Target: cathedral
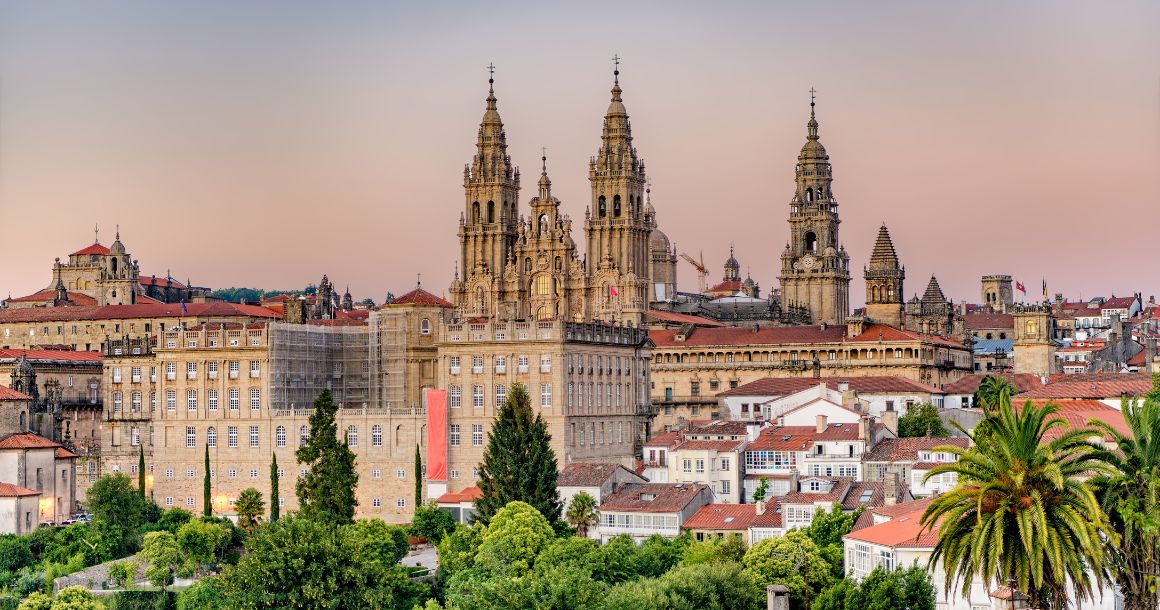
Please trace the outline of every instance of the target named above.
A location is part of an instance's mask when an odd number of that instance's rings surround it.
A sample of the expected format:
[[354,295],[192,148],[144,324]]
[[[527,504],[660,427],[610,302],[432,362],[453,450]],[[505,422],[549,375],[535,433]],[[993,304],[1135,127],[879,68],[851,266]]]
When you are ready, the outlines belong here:
[[617,68],[597,153],[589,160],[590,201],[585,212],[584,229],[587,241],[584,258],[579,254],[572,233],[572,219],[560,210],[561,201],[552,194],[546,156],[542,157],[537,195],[529,200],[526,217],[519,204],[520,172],[508,155],[506,134],[498,110],[493,78],[489,80],[489,92],[477,139],[475,155],[464,170],[465,207],[459,220],[460,262],[449,292],[460,317],[502,320],[539,320],[596,321],[641,326],[652,299],[675,291],[676,255],[664,234],[657,230],[656,215],[649,196],[645,166],[633,144],[629,117],[623,101]]

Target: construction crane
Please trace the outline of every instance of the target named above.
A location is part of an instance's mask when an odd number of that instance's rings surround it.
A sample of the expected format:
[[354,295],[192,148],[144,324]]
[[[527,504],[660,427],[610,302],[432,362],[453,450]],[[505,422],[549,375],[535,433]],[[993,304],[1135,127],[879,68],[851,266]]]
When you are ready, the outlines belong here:
[[703,251],[700,255],[700,262],[686,253],[681,253],[681,257],[695,268],[698,274],[699,293],[703,294],[707,291],[706,280],[709,274],[709,273],[703,262]]

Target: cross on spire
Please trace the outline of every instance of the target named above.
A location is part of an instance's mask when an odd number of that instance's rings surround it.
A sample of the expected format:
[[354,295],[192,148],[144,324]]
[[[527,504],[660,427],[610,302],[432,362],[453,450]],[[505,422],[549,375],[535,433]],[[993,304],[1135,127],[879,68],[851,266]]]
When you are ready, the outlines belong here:
[[495,67],[493,62],[489,62],[489,64],[487,68],[489,72],[489,83],[493,82],[494,76]]
[[614,62],[614,80],[618,81],[619,69],[619,63],[621,59],[618,54],[614,54],[613,60]]
[[99,243],[99,226],[96,222],[94,225],[94,243]]
[[421,288],[421,273],[417,273],[417,288]]

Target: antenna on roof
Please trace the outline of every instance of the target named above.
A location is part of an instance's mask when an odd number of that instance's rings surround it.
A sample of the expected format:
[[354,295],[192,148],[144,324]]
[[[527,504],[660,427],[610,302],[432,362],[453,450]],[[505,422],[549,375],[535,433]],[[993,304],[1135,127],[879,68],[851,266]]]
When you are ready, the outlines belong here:
[[94,225],[94,243],[99,243],[99,226],[96,222]]

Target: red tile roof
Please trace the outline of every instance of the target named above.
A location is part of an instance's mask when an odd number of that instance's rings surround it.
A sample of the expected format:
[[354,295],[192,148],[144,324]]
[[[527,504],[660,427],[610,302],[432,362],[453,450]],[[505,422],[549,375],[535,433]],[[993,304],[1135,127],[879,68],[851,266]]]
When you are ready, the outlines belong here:
[[[21,297],[11,298],[5,300],[6,303],[34,302],[53,302],[56,297],[56,290],[52,288],[46,288],[32,294]],[[68,304],[73,306],[96,305],[98,301],[94,298],[81,292],[70,291],[66,291]]]
[[335,314],[336,319],[348,319],[364,321],[369,320],[370,310],[352,310],[348,311],[339,309]]
[[267,308],[255,305],[245,305],[213,301],[215,302],[187,303],[184,313],[181,304],[147,304],[92,306],[81,306],[62,308],[39,307],[16,309],[0,309],[0,322],[12,323],[25,322],[101,320],[176,317],[227,317],[276,318],[276,313]]
[[55,454],[56,459],[72,459],[79,458],[79,455],[69,450],[62,447],[57,447]]
[[42,360],[59,361],[75,361],[100,363],[103,357],[101,352],[91,351],[57,350],[33,349],[28,350],[10,349],[0,349],[0,360],[19,358],[23,356],[32,361]]
[[738,396],[787,396],[816,386],[823,380],[831,390],[838,390],[839,383],[846,382],[850,389],[863,394],[886,393],[943,393],[943,391],[929,385],[906,378],[894,376],[867,376],[865,377],[838,377],[821,379],[807,378],[767,378],[754,381],[718,394],[719,397]]
[[999,329],[1009,330],[1014,328],[1013,315],[1002,313],[975,312],[967,314],[963,317],[965,329],[972,330]]
[[813,446],[813,442],[817,429],[813,426],[774,426],[762,430],[758,437],[748,446],[747,451],[761,450],[780,451],[807,451]]
[[630,472],[627,468],[619,464],[613,463],[585,462],[574,462],[566,466],[563,471],[559,472],[557,482],[557,487],[600,487],[620,469]]
[[[926,506],[921,501],[896,505],[893,512],[900,513],[889,521],[846,534],[845,538],[895,548],[933,548],[938,539],[938,525],[927,531],[921,523],[921,517]],[[913,507],[910,512],[901,513],[901,507]]]
[[333,319],[317,319],[307,320],[307,325],[317,326],[336,327],[359,326],[363,326],[367,324],[366,320],[362,320],[351,318],[337,318]]
[[887,506],[874,507],[869,511],[875,515],[892,518],[908,514],[916,511],[921,514],[933,501],[936,497],[932,496],[924,499]]
[[687,323],[705,327],[725,327],[723,323],[703,317],[673,312],[654,310],[649,310],[647,316],[652,319],[683,324]]
[[186,286],[177,280],[170,278],[158,278],[155,276],[151,276],[139,275],[139,284],[143,286],[159,286],[169,288],[185,288]]
[[680,431],[675,430],[659,434],[654,436],[645,443],[644,447],[662,447],[671,448],[676,446],[680,441],[681,435]]
[[38,435],[30,432],[9,434],[9,435],[0,440],[0,449],[18,449],[41,448],[56,448],[61,446],[60,444]]
[[5,386],[0,386],[0,400],[30,400],[31,397],[21,392],[17,391]]
[[749,528],[756,516],[756,504],[706,504],[686,520],[682,527],[691,530],[745,530]]
[[105,246],[99,243],[94,243],[88,246],[70,254],[69,256],[87,255],[91,255],[95,254],[100,255],[106,255],[110,253],[109,249]]
[[676,341],[676,331],[667,329],[656,329],[649,332],[650,339],[659,347],[686,346],[720,346],[778,344],[801,344],[826,342],[839,343],[845,338],[846,326],[828,326],[824,331],[818,326],[787,326],[755,329],[731,327],[697,328],[683,341]]
[[389,302],[388,305],[410,305],[429,306],[454,307],[453,304],[421,288],[417,288]]
[[1119,373],[1121,374],[1089,375],[1076,375],[1072,376],[1062,375],[1053,376],[1048,384],[1018,395],[1018,399],[1089,399],[1112,398],[1123,396],[1141,396],[1152,389],[1152,381],[1150,375],[1143,373]]
[[[948,394],[972,394],[976,392],[986,374],[971,374],[945,385],[942,391]],[[1040,377],[1034,374],[1024,373],[1007,374],[991,373],[990,376],[997,378],[1004,378],[1014,386],[1020,392],[1025,392],[1043,386]]]
[[30,489],[6,482],[0,482],[0,497],[12,497],[35,496],[41,495],[41,492]]
[[719,452],[736,451],[745,445],[745,438],[737,440],[684,440],[671,449],[675,451],[686,450],[714,450]]
[[1130,309],[1136,299],[1134,296],[1128,296],[1126,297],[1113,297],[1104,302],[1101,309]]
[[449,492],[442,495],[435,501],[440,504],[457,504],[467,502],[473,502],[483,496],[481,491],[477,486],[472,486],[466,488],[459,492]]
[[962,343],[937,336],[899,329],[883,324],[872,324],[866,326],[863,333],[853,338],[843,339],[847,342],[869,342],[882,341],[886,342],[899,341],[913,341],[917,340],[950,347],[965,348]]
[[[1092,419],[1107,423],[1120,433],[1126,435],[1132,434],[1120,410],[1108,406],[1097,400],[1032,400],[1032,404],[1040,407],[1045,403],[1050,402],[1058,406],[1058,410],[1051,418],[1063,420],[1067,425],[1067,429],[1054,428],[1044,435],[1043,441],[1051,441],[1063,434],[1067,430],[1090,427],[1087,422]],[[1025,402],[1020,400],[1014,405],[1017,410],[1022,408]]]
[[708,486],[698,483],[677,484],[657,483],[629,484],[607,497],[601,505],[601,511],[644,512],[654,512],[658,513],[679,512],[701,494],[709,490]]
[[904,461],[917,462],[919,451],[928,451],[940,446],[949,445],[965,448],[969,446],[969,439],[961,437],[944,438],[922,437],[910,437],[906,438],[886,438],[881,440],[869,451],[864,454],[863,462],[899,462]]
[[751,523],[751,527],[756,528],[781,528],[783,524],[782,516],[779,505],[774,502],[769,502],[764,513],[760,515],[755,515]]
[[742,284],[741,281],[733,280],[720,282],[708,290],[714,293],[726,292],[732,295],[740,292]]

